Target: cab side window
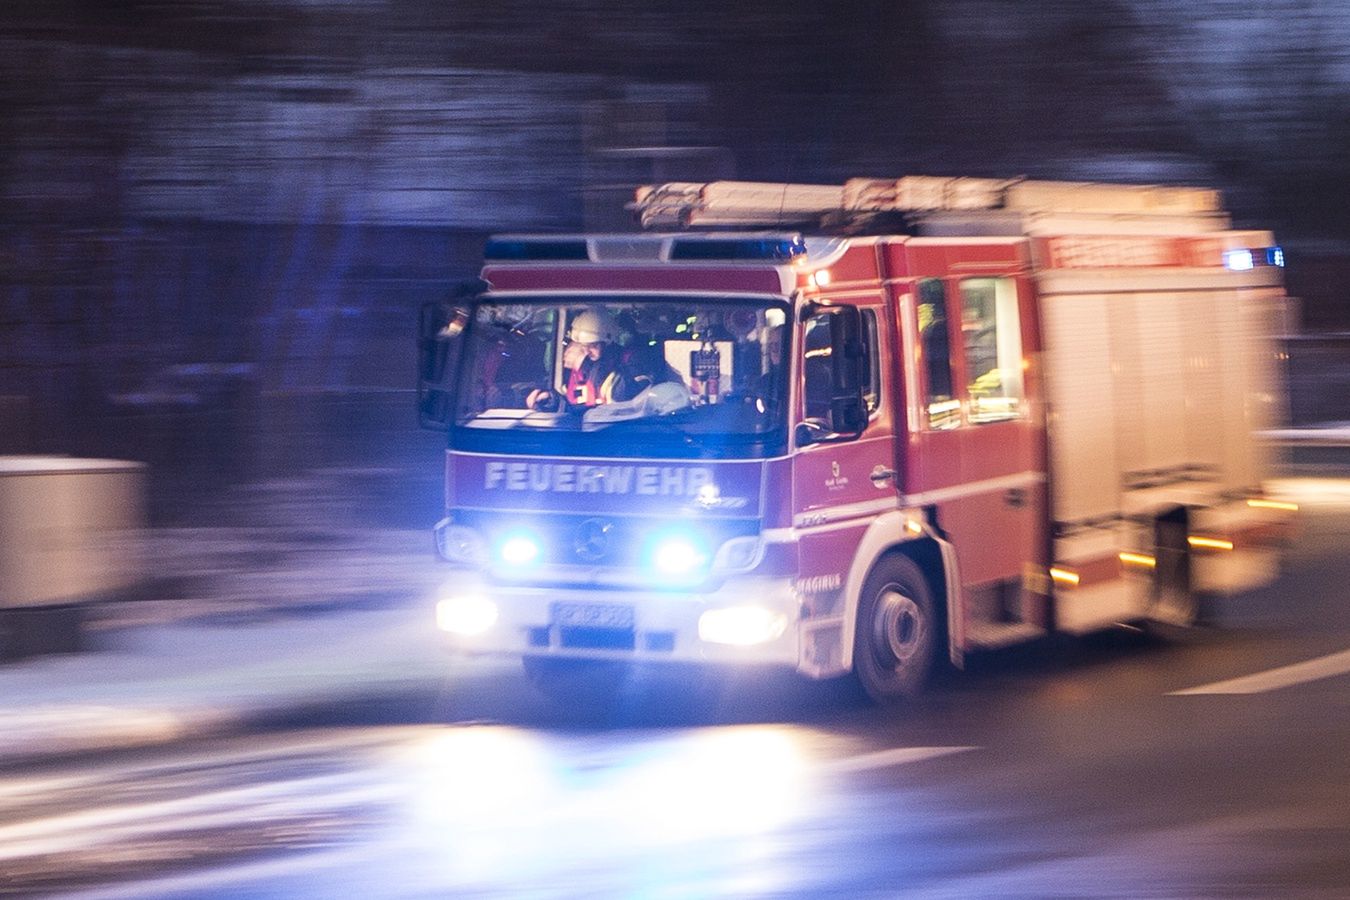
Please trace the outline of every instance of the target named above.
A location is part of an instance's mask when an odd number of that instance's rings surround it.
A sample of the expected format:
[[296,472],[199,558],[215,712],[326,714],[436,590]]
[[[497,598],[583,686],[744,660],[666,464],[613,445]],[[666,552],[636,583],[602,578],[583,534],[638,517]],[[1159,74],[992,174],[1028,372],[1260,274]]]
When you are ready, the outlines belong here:
[[954,396],[946,293],[944,283],[938,279],[922,279],[917,286],[917,306],[918,328],[925,378],[924,405],[929,429],[946,429],[958,427],[961,423],[960,403]]
[[803,332],[804,418],[829,421],[832,386],[831,358],[832,350],[829,323],[829,313],[822,313],[813,316],[806,321]]
[[864,389],[864,402],[869,416],[878,411],[881,401],[881,388],[878,319],[876,311],[871,309],[862,309],[861,313],[862,335],[866,359],[864,363],[866,378]]
[[1020,326],[1015,283],[1011,278],[968,278],[960,282],[962,336],[967,376],[966,394],[969,402],[969,420],[974,424],[1005,420],[1020,417],[1024,404]]

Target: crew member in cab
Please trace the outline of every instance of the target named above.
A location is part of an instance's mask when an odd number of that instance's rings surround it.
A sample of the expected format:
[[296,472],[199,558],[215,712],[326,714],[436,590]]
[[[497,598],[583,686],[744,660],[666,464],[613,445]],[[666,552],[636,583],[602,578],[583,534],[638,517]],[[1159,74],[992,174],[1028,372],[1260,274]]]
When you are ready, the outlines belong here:
[[[631,399],[642,386],[633,382],[625,371],[622,349],[619,345],[621,330],[613,315],[604,307],[588,307],[576,314],[567,331],[568,342],[563,352],[564,393],[561,399],[569,408],[590,408],[601,404]],[[552,388],[540,388],[531,392],[526,401],[531,409],[550,411],[558,409],[560,397]]]

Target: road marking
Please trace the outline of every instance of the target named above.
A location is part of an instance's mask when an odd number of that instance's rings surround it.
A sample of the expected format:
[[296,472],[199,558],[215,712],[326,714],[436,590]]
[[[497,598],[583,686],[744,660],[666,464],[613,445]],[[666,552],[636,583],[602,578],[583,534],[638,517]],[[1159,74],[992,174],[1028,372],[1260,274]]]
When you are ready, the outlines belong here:
[[1267,692],[1299,684],[1350,673],[1350,649],[1299,663],[1227,680],[1171,692],[1170,695],[1225,694],[1246,694]]
[[95,847],[147,840],[163,835],[215,828],[239,827],[253,823],[304,818],[384,800],[394,792],[392,787],[369,783],[369,779],[357,773],[338,775],[314,776],[220,790],[172,798],[55,813],[48,816],[0,826],[0,863],[33,857],[78,852]]
[[921,761],[978,749],[973,746],[936,746],[934,747],[910,747],[885,750],[832,761],[825,768],[832,773],[848,773],[866,771]]

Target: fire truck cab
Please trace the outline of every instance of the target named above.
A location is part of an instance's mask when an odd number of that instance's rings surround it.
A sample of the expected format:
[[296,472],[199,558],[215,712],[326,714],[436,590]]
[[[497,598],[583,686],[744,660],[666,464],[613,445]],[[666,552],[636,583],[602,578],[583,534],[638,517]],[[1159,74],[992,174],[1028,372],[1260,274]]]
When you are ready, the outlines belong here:
[[1124,622],[1194,623],[1203,600],[1272,580],[1293,506],[1266,495],[1269,451],[1252,436],[1283,417],[1278,345],[1285,310],[1281,252],[1268,232],[1233,230],[1216,192],[1197,188],[911,177],[831,186],[721,182],[641,187],[633,205],[642,233],[594,235],[504,235],[489,240],[480,286],[423,311],[420,401],[424,425],[446,430],[446,518],[436,526],[438,552],[450,566],[436,621],[458,651],[520,655],[537,680],[585,665],[668,662],[783,666],[817,679],[851,673],[881,703],[917,693],[935,661],[1062,632],[1083,633]]

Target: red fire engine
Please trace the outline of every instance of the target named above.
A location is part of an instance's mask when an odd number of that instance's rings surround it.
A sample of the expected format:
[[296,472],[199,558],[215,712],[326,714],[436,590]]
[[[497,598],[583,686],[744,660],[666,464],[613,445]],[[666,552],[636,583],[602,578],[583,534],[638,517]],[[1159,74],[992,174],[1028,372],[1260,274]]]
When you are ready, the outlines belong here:
[[828,186],[723,182],[642,187],[633,205],[642,233],[492,237],[479,288],[423,311],[421,399],[424,425],[447,430],[446,517],[436,528],[439,553],[454,568],[437,606],[437,622],[458,650],[520,655],[537,681],[592,667],[665,661],[776,665],[819,679],[853,672],[871,697],[884,702],[919,691],[934,661],[1061,632],[1079,634],[1124,622],[1194,623],[1202,598],[1253,588],[1275,576],[1280,537],[1294,507],[1267,496],[1268,450],[1252,436],[1282,418],[1279,352],[1271,338],[1283,329],[1282,253],[1267,231],[1232,230],[1217,193],[1207,189],[909,176]]

